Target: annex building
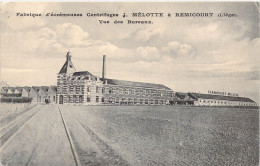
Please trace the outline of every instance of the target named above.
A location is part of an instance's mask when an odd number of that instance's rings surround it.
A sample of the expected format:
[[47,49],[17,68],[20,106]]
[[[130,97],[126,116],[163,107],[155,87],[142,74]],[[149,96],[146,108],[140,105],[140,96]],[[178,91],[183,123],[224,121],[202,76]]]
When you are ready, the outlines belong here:
[[66,61],[59,72],[57,78],[57,100],[58,104],[74,104],[97,105],[103,105],[107,104],[120,105],[160,105],[173,104],[175,99],[175,95],[173,91],[169,88],[163,85],[159,84],[148,83],[127,81],[106,78],[106,56],[103,56],[103,61],[102,76],[101,78],[92,74],[88,71],[79,71],[77,72],[72,62],[71,57],[72,57],[69,51],[66,56]]
[[250,99],[251,98],[243,97],[239,97],[238,94],[234,95],[220,94],[216,94],[208,93],[210,94],[195,93],[191,93],[193,92],[186,93],[176,92],[177,99],[176,103],[179,104],[186,105],[205,106],[219,106],[238,107],[252,107],[257,106],[257,103]]

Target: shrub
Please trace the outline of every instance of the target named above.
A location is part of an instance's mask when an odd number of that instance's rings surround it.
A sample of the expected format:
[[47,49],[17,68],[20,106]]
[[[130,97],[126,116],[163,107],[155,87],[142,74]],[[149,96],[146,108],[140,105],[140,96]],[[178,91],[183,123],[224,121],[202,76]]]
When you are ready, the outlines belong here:
[[1,97],[1,98],[0,102],[3,103],[30,103],[32,100],[32,98],[26,97]]
[[5,93],[7,94],[2,94],[3,97],[21,97],[22,96],[21,92],[20,94],[9,94]]

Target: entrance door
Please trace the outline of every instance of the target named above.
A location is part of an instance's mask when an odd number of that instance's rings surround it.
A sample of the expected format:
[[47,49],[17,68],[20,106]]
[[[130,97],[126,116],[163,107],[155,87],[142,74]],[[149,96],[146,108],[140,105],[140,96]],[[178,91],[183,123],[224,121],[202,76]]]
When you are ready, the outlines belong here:
[[59,104],[63,104],[63,95],[60,95],[59,102]]

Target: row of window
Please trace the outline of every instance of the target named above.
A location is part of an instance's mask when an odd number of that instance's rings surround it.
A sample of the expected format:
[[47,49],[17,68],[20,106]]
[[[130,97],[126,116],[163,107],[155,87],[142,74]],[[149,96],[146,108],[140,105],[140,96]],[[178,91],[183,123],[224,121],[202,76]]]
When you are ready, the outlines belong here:
[[[119,103],[124,102],[122,103],[127,103],[138,104],[136,103],[143,104],[163,104],[167,102],[163,100],[143,99],[131,98],[125,99],[127,98],[113,98],[109,97],[108,100],[109,103]],[[96,96],[96,102],[100,102],[100,97],[98,96]],[[105,98],[103,96],[101,99],[102,104],[103,103],[105,102]],[[91,97],[87,97],[87,102],[91,102]]]
[[[109,88],[108,91],[109,94],[119,94],[134,95],[134,94],[142,96],[154,96],[163,97],[161,96],[173,97],[174,95],[174,93],[166,92],[162,92],[153,90],[149,90],[135,89],[137,90],[132,89],[114,88]],[[69,86],[69,90],[70,92],[83,91],[84,86],[82,85],[72,85],[74,86]],[[96,93],[105,93],[105,88],[102,88],[97,86],[96,89]],[[67,87],[60,86],[60,88],[58,88],[58,91],[63,91],[63,92],[67,91]],[[89,86],[87,86],[87,92],[91,92],[91,87]]]
[[[208,100],[199,100],[200,103],[208,103],[223,104],[236,104],[236,101],[235,103],[233,102],[219,101],[214,101],[210,100],[212,101]],[[244,106],[242,105],[247,106],[253,106],[257,104],[251,103],[240,103],[239,101],[238,105]]]
[[[127,98],[129,99],[123,98],[113,98],[109,97],[108,100],[109,103],[123,103],[121,102],[125,103],[140,104],[165,104],[166,102],[166,100],[159,100],[147,99]],[[68,102],[72,102],[76,103],[78,100],[80,104],[81,103],[83,102],[83,96],[81,95],[78,96],[74,95],[72,96],[68,96],[67,101]],[[95,97],[95,102],[99,103],[100,101],[100,97],[98,96]],[[87,98],[87,102],[91,102],[91,98],[89,95]],[[103,96],[101,99],[102,104],[103,103],[105,102],[105,98]]]

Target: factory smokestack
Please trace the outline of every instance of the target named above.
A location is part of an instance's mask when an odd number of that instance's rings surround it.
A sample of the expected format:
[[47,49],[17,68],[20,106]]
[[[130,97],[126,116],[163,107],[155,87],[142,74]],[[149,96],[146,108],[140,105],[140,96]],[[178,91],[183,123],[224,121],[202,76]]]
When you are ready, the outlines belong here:
[[106,55],[103,55],[103,61],[102,74],[102,78],[106,78]]

